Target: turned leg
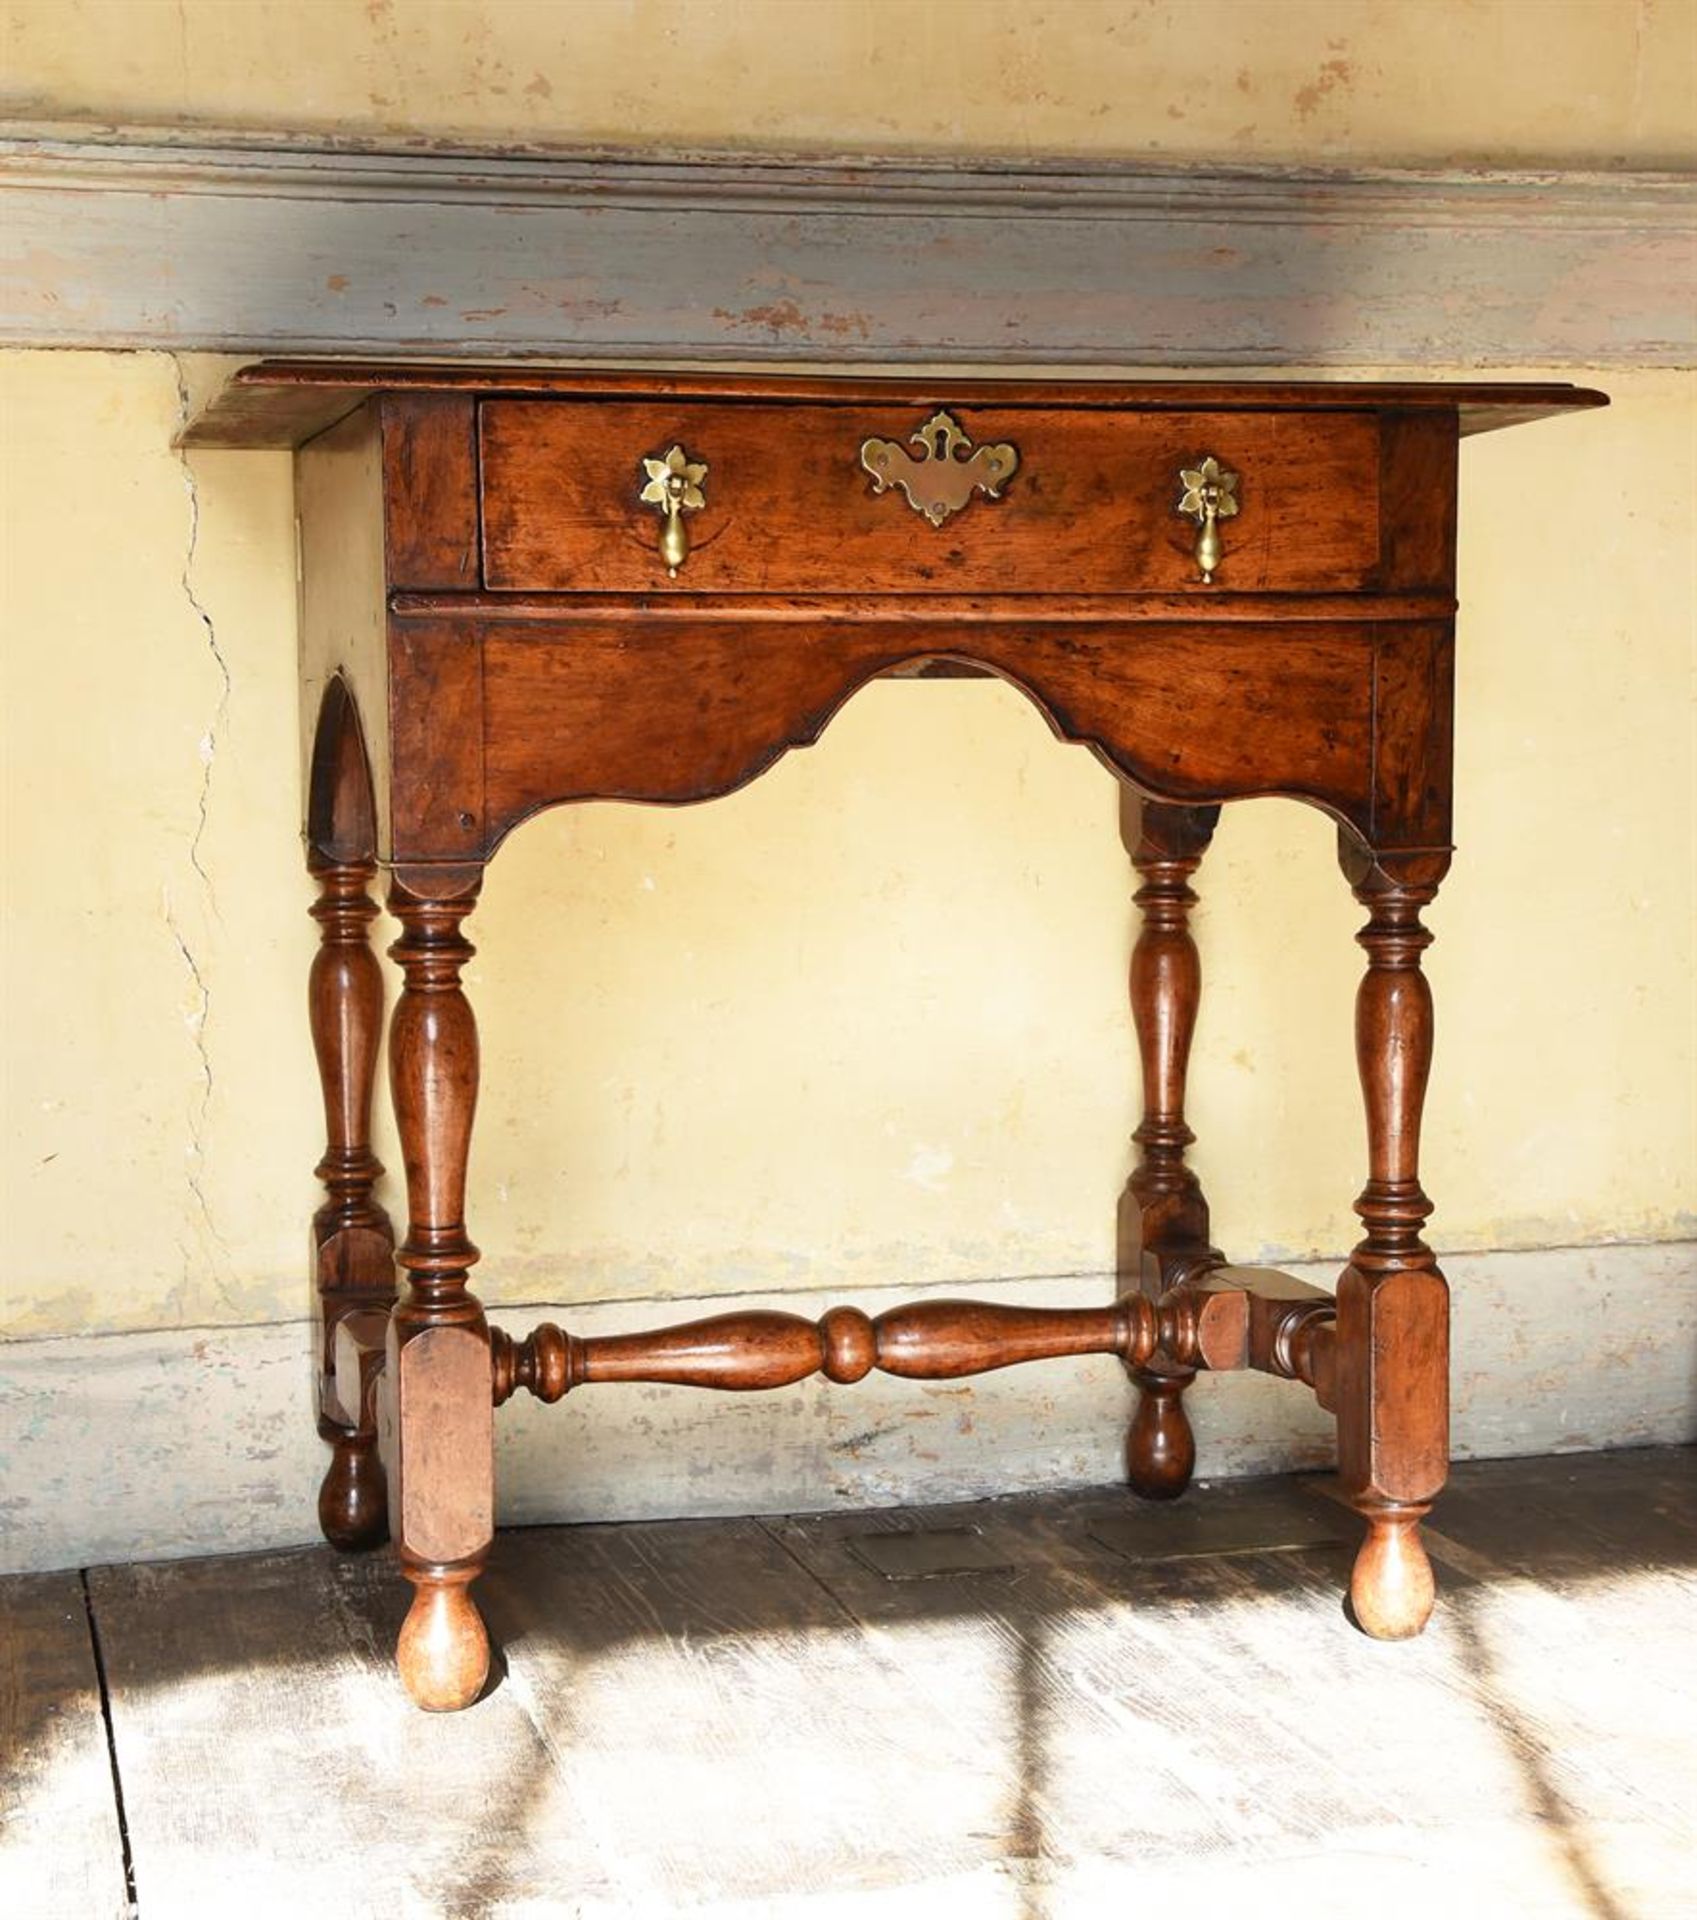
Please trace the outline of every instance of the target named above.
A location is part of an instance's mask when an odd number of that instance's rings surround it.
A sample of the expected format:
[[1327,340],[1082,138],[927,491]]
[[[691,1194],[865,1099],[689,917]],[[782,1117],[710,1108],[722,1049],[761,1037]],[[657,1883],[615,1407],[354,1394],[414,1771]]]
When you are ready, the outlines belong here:
[[319,1432],[333,1450],[317,1501],[321,1529],[331,1543],[346,1550],[375,1546],[387,1536],[386,1488],[367,1409],[341,1404],[336,1387],[334,1360],[336,1328],[351,1314],[387,1308],[394,1298],[393,1233],[387,1216],[372,1195],[383,1170],[370,1144],[370,1121],[383,1002],[383,978],[367,934],[378,909],[366,889],[376,870],[371,860],[337,862],[314,851],[308,864],[321,889],[311,912],[320,929],[320,945],[309,976],[309,1016],[325,1107],[327,1144],[316,1172],[328,1195],[312,1221],[312,1243],[318,1298],[316,1322]]
[[1355,1207],[1366,1231],[1338,1285],[1336,1347],[1340,1471],[1345,1492],[1368,1528],[1352,1572],[1351,1600],[1356,1622],[1374,1639],[1401,1639],[1420,1633],[1432,1610],[1435,1584],[1418,1525],[1445,1482],[1448,1462],[1448,1288],[1421,1230],[1432,1209],[1418,1178],[1419,1133],[1433,1040],[1432,999],[1420,960],[1431,938],[1419,919],[1447,868],[1447,853],[1373,855],[1346,836],[1340,838],[1340,861],[1370,919],[1358,937],[1369,959],[1356,1001],[1356,1046],[1367,1119],[1369,1177]]
[[403,932],[391,951],[405,977],[391,1027],[390,1074],[409,1192],[409,1229],[396,1257],[409,1285],[390,1317],[384,1389],[388,1407],[391,1508],[402,1570],[417,1590],[398,1643],[402,1681],[416,1703],[430,1710],[456,1710],[476,1700],[487,1675],[490,1644],[469,1589],[486,1561],[493,1534],[493,1412],[489,1333],[482,1311],[465,1280],[478,1255],[463,1223],[466,1171],[478,1080],[478,1043],[474,1016],[460,985],[460,970],[474,952],[459,930],[475,901],[480,873],[470,875],[447,898],[431,898],[416,889],[455,881],[397,877],[389,899]]
[[[1142,883],[1134,898],[1143,918],[1131,961],[1130,995],[1142,1066],[1143,1117],[1134,1134],[1139,1156],[1122,1206],[1121,1284],[1157,1297],[1180,1280],[1221,1259],[1209,1243],[1208,1209],[1199,1183],[1184,1157],[1194,1137],[1183,1116],[1186,1076],[1200,993],[1200,962],[1188,919],[1197,898],[1188,883],[1207,848],[1218,817],[1218,807],[1180,807],[1144,800],[1127,789],[1122,792],[1122,834]],[[1126,1447],[1127,1481],[1145,1498],[1171,1499],[1184,1492],[1193,1471],[1196,1446],[1181,1398],[1195,1371],[1158,1358],[1131,1371],[1139,1396]]]

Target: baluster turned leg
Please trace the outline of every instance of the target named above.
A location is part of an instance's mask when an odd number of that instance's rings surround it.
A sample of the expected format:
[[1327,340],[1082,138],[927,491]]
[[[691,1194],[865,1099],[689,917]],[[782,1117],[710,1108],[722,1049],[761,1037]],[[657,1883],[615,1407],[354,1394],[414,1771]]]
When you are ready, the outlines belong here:
[[1448,1461],[1448,1288],[1421,1230],[1432,1208],[1419,1180],[1419,1134],[1433,1041],[1432,998],[1420,961],[1432,937],[1419,921],[1447,867],[1448,854],[1375,855],[1342,837],[1340,862],[1370,920],[1358,937],[1369,959],[1356,1001],[1356,1047],[1367,1118],[1369,1179],[1355,1206],[1366,1230],[1339,1282],[1337,1297],[1339,1459],[1345,1491],[1368,1525],[1352,1574],[1351,1601],[1358,1625],[1374,1639],[1401,1639],[1420,1633],[1433,1608],[1435,1583],[1418,1526],[1446,1480]]
[[489,1329],[465,1279],[478,1256],[463,1223],[466,1172],[478,1080],[476,1020],[460,985],[460,971],[475,952],[459,930],[475,901],[480,874],[447,899],[425,898],[397,880],[389,901],[404,930],[391,952],[403,969],[404,983],[391,1028],[390,1073],[410,1199],[408,1233],[396,1257],[409,1283],[389,1322],[386,1389],[392,1414],[392,1508],[402,1570],[417,1590],[397,1646],[400,1675],[415,1703],[432,1710],[457,1710],[475,1700],[487,1676],[490,1644],[469,1589],[486,1561],[493,1535],[493,1412]]
[[370,860],[338,863],[314,852],[308,861],[321,892],[311,911],[320,928],[321,943],[309,975],[309,1018],[325,1106],[327,1145],[316,1172],[328,1195],[313,1219],[313,1248],[318,1292],[319,1432],[334,1450],[317,1501],[321,1528],[328,1541],[345,1550],[376,1546],[387,1534],[386,1486],[370,1425],[336,1399],[333,1357],[336,1324],[353,1310],[388,1307],[394,1297],[393,1233],[388,1217],[372,1196],[382,1170],[369,1141],[384,984],[367,932],[379,909],[366,891],[376,867]]
[[[1220,810],[1216,807],[1180,807],[1141,799],[1125,790],[1121,830],[1142,883],[1134,898],[1143,918],[1131,961],[1130,994],[1142,1065],[1143,1117],[1133,1136],[1140,1154],[1127,1191],[1122,1276],[1155,1298],[1184,1276],[1221,1259],[1209,1243],[1208,1209],[1197,1177],[1184,1160],[1194,1136],[1184,1120],[1185,1079],[1200,996],[1200,961],[1188,920],[1197,897],[1188,885],[1210,841]],[[1171,1499],[1184,1492],[1193,1471],[1196,1445],[1181,1398],[1195,1371],[1160,1359],[1131,1370],[1140,1395],[1126,1444],[1127,1476],[1132,1489],[1147,1499]]]

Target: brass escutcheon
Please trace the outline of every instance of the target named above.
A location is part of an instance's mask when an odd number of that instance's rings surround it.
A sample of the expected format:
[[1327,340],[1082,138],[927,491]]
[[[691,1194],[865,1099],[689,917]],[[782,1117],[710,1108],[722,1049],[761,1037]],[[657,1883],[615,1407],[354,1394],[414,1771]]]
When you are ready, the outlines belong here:
[[925,449],[917,459],[898,442],[874,438],[865,439],[859,450],[859,464],[872,476],[876,494],[899,485],[913,507],[935,527],[966,505],[976,490],[996,499],[1019,464],[1018,451],[1007,442],[973,448],[969,437],[947,411],[940,411],[910,435],[907,443]]
[[705,506],[704,483],[708,468],[706,462],[692,461],[679,444],[675,444],[662,456],[644,457],[641,463],[646,479],[639,496],[641,502],[657,507],[665,518],[659,538],[659,552],[670,576],[675,577],[688,555],[690,543],[683,515]]
[[1184,491],[1176,509],[1201,523],[1194,554],[1204,583],[1211,584],[1223,558],[1223,548],[1217,522],[1237,515],[1239,508],[1236,493],[1239,475],[1222,469],[1215,456],[1208,455],[1193,469],[1181,469],[1180,478]]

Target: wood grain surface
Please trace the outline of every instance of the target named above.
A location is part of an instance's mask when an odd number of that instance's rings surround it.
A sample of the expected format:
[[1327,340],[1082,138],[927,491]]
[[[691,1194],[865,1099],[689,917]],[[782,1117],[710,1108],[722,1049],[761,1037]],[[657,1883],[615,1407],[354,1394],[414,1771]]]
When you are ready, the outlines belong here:
[[24,1920],[112,1920],[128,1914],[124,1854],[91,1625],[81,1576],[69,1571],[9,1577],[0,1582],[0,1912]]
[[[556,1913],[636,1920],[685,1911],[741,1920],[916,1920],[943,1910],[996,1920],[1083,1920],[1157,1896],[1200,1914],[1250,1908],[1265,1920],[1313,1916],[1316,1890],[1399,1920],[1465,1889],[1473,1911],[1624,1920],[1687,1914],[1697,1747],[1681,1677],[1697,1657],[1697,1465],[1689,1448],[1462,1465],[1429,1542],[1451,1597],[1423,1639],[1392,1650],[1348,1632],[1336,1597],[1358,1526],[1326,1480],[1237,1481],[1161,1507],[1098,1491],[904,1512],[523,1531],[506,1536],[480,1592],[507,1661],[496,1687],[467,1713],[423,1717],[408,1706],[388,1660],[402,1592],[380,1562],[314,1550],[92,1572],[142,1920],[205,1912],[502,1920]],[[55,1920],[124,1910],[22,1879],[48,1788],[40,1771],[20,1779],[11,1737],[0,1887],[30,1890],[6,1911]],[[98,1696],[75,1658],[60,1669],[20,1635],[38,1718],[90,1741],[100,1729]],[[120,1861],[111,1806],[52,1801],[59,1852]],[[9,1621],[56,1599],[43,1584],[16,1577],[0,1585]]]
[[[182,446],[298,446],[381,391],[577,398],[660,395],[740,402],[771,395],[778,381],[793,401],[846,407],[875,402],[930,410],[943,405],[1054,406],[1058,380],[988,380],[927,372],[910,375],[819,373],[679,373],[670,370],[590,371],[515,364],[410,365],[389,361],[276,359],[240,367],[181,432]],[[1246,405],[1274,411],[1458,410],[1462,433],[1480,432],[1608,403],[1604,394],[1567,383],[1535,382],[1211,380],[1177,377],[1165,380],[1064,379],[1067,402],[1084,408],[1202,410]]]
[[[1013,444],[1019,464],[993,500],[981,492],[935,527],[894,487],[880,493],[859,460],[863,442],[881,438],[903,447],[938,409],[915,398],[831,408],[652,399],[581,406],[493,398],[479,406],[485,585],[497,590],[818,592],[1073,592],[1194,589],[1201,602],[1209,597],[1194,556],[1198,524],[1178,513],[1182,473],[1211,455],[1238,477],[1239,513],[1222,523],[1225,557],[1217,579],[1234,590],[1347,591],[1362,586],[1379,565],[1379,429],[1375,414],[1247,413],[1241,410],[1140,413],[985,404],[948,409],[973,446]],[[684,516],[692,549],[673,582],[658,552],[659,512],[639,505],[643,459],[677,446],[707,467],[704,508]]]
[[[1031,625],[838,626],[826,619],[785,627],[699,621],[636,629],[575,624],[563,617],[543,626],[484,628],[482,700],[487,746],[479,767],[456,788],[467,811],[487,805],[490,841],[538,807],[589,796],[683,802],[732,790],[771,764],[786,747],[810,744],[857,688],[915,656],[969,657],[1027,693],[1059,736],[1096,745],[1103,758],[1170,799],[1203,802],[1246,792],[1284,791],[1354,815],[1369,828],[1374,633],[1344,625],[1233,629],[1174,626],[1069,628],[1062,635]],[[451,802],[440,782],[420,796],[418,833]],[[1412,706],[1386,723],[1424,734],[1430,715]],[[415,695],[422,715],[434,698],[422,680]]]

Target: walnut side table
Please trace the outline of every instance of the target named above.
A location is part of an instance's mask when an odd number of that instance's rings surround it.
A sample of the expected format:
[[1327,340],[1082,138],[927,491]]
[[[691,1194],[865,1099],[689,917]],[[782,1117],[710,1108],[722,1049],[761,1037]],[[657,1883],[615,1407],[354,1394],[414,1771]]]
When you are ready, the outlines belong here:
[[[1155,1499],[1184,1490],[1195,1452],[1181,1396],[1198,1369],[1255,1368],[1292,1380],[1337,1416],[1341,1483],[1367,1527],[1350,1582],[1356,1622],[1376,1638],[1417,1634],[1434,1601],[1419,1525],[1447,1475],[1448,1291],[1423,1230],[1417,1144],[1433,1034],[1421,916],[1449,866],[1458,436],[1606,402],[1572,386],[1039,383],[694,376],[271,362],[242,370],[183,436],[187,446],[295,446],[301,550],[307,860],[320,886],[309,1008],[329,1127],[315,1221],[320,1431],[333,1449],[319,1504],[326,1537],[347,1549],[393,1536],[415,1595],[398,1647],[402,1679],[421,1707],[458,1709],[484,1686],[489,1642],[470,1590],[492,1546],[494,1409],[521,1386],[548,1402],[591,1382],[646,1381],[740,1390],[884,1372],[931,1380],[1084,1352],[1117,1354],[1140,1389],[1126,1449],[1131,1488]],[[998,674],[1115,772],[1129,797],[1142,922],[1130,978],[1144,1089],[1123,1296],[1098,1308],[1050,1309],[935,1301],[882,1314],[733,1312],[650,1334],[581,1338],[545,1323],[520,1342],[490,1329],[472,1292],[463,1199],[478,1076],[477,1028],[459,981],[483,869],[512,828],[543,807],[589,798],[691,803],[727,793],[818,733],[850,693],[877,675],[940,669]],[[1189,889],[1223,802],[1265,793],[1303,799],[1335,818],[1343,872],[1367,914],[1354,1026],[1369,1140],[1361,1239],[1331,1295],[1271,1270],[1236,1267],[1211,1245],[1207,1204],[1185,1157],[1184,1080],[1200,985]],[[398,1246],[378,1200],[369,1122],[384,990],[368,937],[379,868],[400,930],[389,1070],[406,1171],[408,1227]]]

